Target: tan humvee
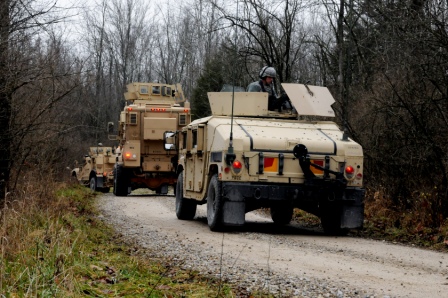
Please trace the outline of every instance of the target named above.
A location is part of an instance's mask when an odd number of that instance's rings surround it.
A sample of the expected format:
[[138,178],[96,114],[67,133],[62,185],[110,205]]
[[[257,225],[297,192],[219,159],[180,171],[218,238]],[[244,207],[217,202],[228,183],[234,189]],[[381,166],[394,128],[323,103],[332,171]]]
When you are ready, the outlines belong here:
[[80,184],[91,187],[89,188],[96,191],[108,192],[113,185],[113,170],[115,163],[115,157],[113,147],[105,147],[100,143],[95,147],[90,147],[89,154],[84,156],[84,164],[80,167],[75,167],[72,171],[72,177],[76,178]]
[[297,84],[282,84],[294,109],[269,111],[267,93],[229,92],[212,92],[208,94],[213,116],[196,120],[182,129],[180,140],[179,176],[176,188],[176,214],[179,219],[194,219],[197,204],[207,204],[207,221],[211,230],[218,230],[227,225],[243,225],[245,221],[245,213],[261,208],[270,208],[272,220],[278,224],[287,224],[292,220],[293,208],[298,208],[319,216],[326,234],[346,234],[349,229],[362,227],[364,207],[363,170],[363,151],[361,146],[346,136],[334,122],[325,120],[315,121],[299,120],[299,115],[310,115],[327,117],[335,117],[331,105],[334,100],[327,88]]
[[118,196],[126,196],[133,190],[139,188],[147,188],[159,194],[167,194],[169,185],[175,186],[177,179],[176,171],[178,159],[177,136],[176,132],[189,123],[191,118],[189,102],[185,99],[180,84],[175,85],[155,83],[132,83],[127,85],[127,91],[124,98],[130,102],[120,114],[118,135],[116,137],[119,141],[120,152],[117,157],[114,173],[114,194]]

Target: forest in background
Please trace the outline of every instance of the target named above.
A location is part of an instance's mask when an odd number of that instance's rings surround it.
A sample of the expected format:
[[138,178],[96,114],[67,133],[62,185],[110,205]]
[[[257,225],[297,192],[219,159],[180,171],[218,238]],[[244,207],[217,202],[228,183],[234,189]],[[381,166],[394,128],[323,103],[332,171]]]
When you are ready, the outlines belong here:
[[31,178],[39,181],[68,179],[68,168],[81,158],[92,144],[116,145],[107,139],[107,121],[118,121],[119,113],[125,104],[123,95],[126,84],[137,81],[180,83],[191,103],[195,119],[209,114],[205,92],[219,91],[224,83],[244,86],[257,79],[259,70],[266,64],[277,69],[277,90],[283,82],[306,83],[328,87],[336,100],[334,107],[337,122],[364,148],[365,162],[364,178],[369,206],[383,206],[397,227],[411,223],[436,229],[445,223],[448,213],[447,145],[448,115],[448,5],[446,1],[404,0],[347,0],[331,1],[309,0],[229,0],[191,0],[185,3],[136,0],[95,0],[82,7],[62,7],[48,0],[2,0],[0,7],[0,197],[12,200],[23,192],[23,184]]

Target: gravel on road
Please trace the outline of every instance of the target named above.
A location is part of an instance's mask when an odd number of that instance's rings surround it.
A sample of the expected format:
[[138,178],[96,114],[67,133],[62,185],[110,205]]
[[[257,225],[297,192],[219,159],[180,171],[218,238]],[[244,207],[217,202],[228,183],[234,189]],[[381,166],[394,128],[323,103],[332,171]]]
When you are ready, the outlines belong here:
[[211,232],[206,224],[206,205],[199,206],[194,220],[190,221],[177,220],[175,213],[175,198],[171,196],[153,196],[131,195],[127,197],[117,197],[112,194],[99,195],[98,202],[102,219],[113,225],[114,229],[131,242],[136,244],[142,253],[151,258],[167,260],[183,268],[196,270],[202,274],[219,278],[223,281],[246,289],[248,293],[257,289],[267,291],[278,297],[448,297],[448,262],[446,254],[380,241],[350,237],[333,237],[325,236],[320,229],[303,227],[295,223],[282,227],[275,226],[271,219],[259,212],[246,213],[246,225],[241,228],[231,228],[221,233]]

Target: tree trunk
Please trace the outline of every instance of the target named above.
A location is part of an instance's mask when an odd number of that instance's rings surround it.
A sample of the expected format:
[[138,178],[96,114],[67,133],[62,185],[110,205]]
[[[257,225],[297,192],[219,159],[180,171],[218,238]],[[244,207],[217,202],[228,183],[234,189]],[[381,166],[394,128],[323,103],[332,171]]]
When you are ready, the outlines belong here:
[[5,199],[6,191],[10,175],[10,161],[11,153],[10,149],[11,145],[10,123],[11,111],[11,99],[8,81],[8,77],[9,35],[9,27],[10,23],[9,16],[9,0],[4,0],[0,2],[0,204]]

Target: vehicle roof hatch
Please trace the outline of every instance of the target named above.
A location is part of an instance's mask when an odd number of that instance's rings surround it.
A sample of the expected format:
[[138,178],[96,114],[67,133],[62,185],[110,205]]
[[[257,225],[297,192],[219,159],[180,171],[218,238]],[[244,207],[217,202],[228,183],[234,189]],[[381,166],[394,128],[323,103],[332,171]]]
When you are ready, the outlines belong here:
[[315,86],[300,84],[286,83],[282,83],[282,86],[286,92],[293,105],[297,111],[299,115],[310,115],[330,117],[335,117],[335,113],[331,106],[335,101],[327,87]]

